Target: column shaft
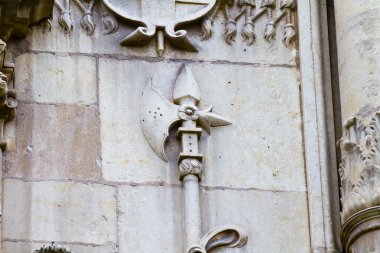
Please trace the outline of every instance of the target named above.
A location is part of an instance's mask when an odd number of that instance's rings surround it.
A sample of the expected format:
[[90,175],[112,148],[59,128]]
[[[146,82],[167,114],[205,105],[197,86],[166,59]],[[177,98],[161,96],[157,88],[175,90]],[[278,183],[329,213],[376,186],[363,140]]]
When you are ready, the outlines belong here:
[[342,154],[340,168],[342,201],[342,211],[341,216],[343,227],[341,235],[343,245],[347,253],[352,252],[358,253],[365,252],[379,252],[380,229],[380,114],[380,1],[376,0],[350,1],[344,0],[334,0],[335,6],[340,94],[343,125],[343,138],[339,141]]

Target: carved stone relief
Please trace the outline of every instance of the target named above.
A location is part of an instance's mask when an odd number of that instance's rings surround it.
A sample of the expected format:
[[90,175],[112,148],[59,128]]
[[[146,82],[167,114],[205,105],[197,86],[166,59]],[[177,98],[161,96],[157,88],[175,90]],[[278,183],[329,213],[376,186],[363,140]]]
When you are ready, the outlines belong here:
[[[116,17],[137,28],[120,42],[122,46],[142,46],[148,44],[151,40],[156,39],[157,55],[163,56],[165,41],[182,50],[197,52],[197,48],[189,37],[186,30],[177,28],[193,23],[198,20],[203,19],[199,39],[206,40],[212,36],[213,30],[213,21],[218,14],[224,13],[226,19],[225,24],[225,40],[228,44],[232,45],[236,38],[239,29],[237,23],[240,19],[244,18],[244,23],[240,33],[244,40],[250,45],[254,44],[256,37],[255,24],[258,19],[265,16],[267,21],[263,35],[266,41],[271,44],[276,40],[276,35],[280,21],[285,20],[281,40],[289,48],[296,38],[295,18],[296,0],[178,0],[154,0],[148,1],[128,0],[55,0],[55,6],[61,12],[57,20],[66,32],[70,32],[74,29],[70,13],[70,4],[78,6],[83,16],[80,23],[84,31],[90,36],[94,33],[96,26],[96,21],[94,17],[94,11],[100,11],[104,34],[111,34],[117,31],[119,26]],[[156,8],[151,6],[160,6]]]
[[210,133],[210,127],[226,126],[232,124],[230,121],[217,114],[211,112],[212,106],[201,111],[197,106],[201,99],[198,85],[189,67],[184,66],[180,72],[177,78],[173,94],[173,103],[163,98],[150,84],[146,87],[141,96],[139,109],[140,115],[140,122],[145,138],[153,150],[162,160],[167,161],[164,148],[164,145],[169,133],[169,129],[177,122],[183,123],[178,129],[178,137],[180,138],[182,146],[182,151],[179,156],[179,162],[180,178],[183,182],[184,209],[185,253],[206,253],[216,248],[223,247],[241,247],[245,245],[247,241],[247,236],[242,228],[232,225],[224,226],[216,228],[204,236],[201,235],[201,216],[199,196],[199,180],[201,180],[203,155],[199,151],[198,142],[203,129]]
[[121,44],[128,46],[138,46],[147,44],[156,36],[157,49],[158,55],[162,55],[164,51],[164,45],[165,39],[170,43],[176,47],[186,51],[198,51],[189,38],[186,30],[178,30],[177,27],[186,24],[192,23],[200,19],[208,13],[213,8],[216,0],[162,0],[140,1],[130,1],[127,3],[123,0],[103,0],[105,5],[108,7],[121,18],[128,21],[140,25],[137,29],[122,40]]
[[344,222],[358,211],[375,206],[380,205],[380,124],[380,108],[365,107],[355,116],[346,121],[344,125],[344,134],[339,143],[341,148],[342,156],[340,168],[342,203],[342,221]]
[[73,24],[70,13],[70,4],[76,4],[79,8],[83,15],[80,23],[83,29],[88,35],[92,35],[94,33],[96,26],[94,15],[95,7],[97,7],[101,15],[102,22],[104,34],[111,34],[115,32],[118,28],[118,22],[114,16],[110,13],[104,5],[102,1],[90,0],[55,0],[55,4],[56,8],[60,11],[60,15],[57,20],[65,32],[71,32],[73,29]]
[[6,62],[5,63],[5,58],[6,44],[0,40],[0,64],[1,62],[0,71],[0,147],[2,151],[5,151],[7,147],[7,143],[4,139],[3,132],[4,124],[6,121],[10,121],[14,119],[16,115],[16,109],[17,105],[16,96],[16,92],[14,89],[10,88],[10,84],[9,84],[13,77],[13,73],[14,65]]
[[281,39],[286,46],[289,47],[296,37],[295,20],[296,0],[281,0],[278,5],[277,0],[262,0],[261,4],[255,0],[218,0],[211,13],[204,19],[202,27],[202,39],[208,39],[212,36],[213,28],[213,22],[219,10],[224,11],[226,19],[225,24],[225,40],[228,44],[232,45],[235,40],[238,31],[237,22],[240,18],[244,18],[244,25],[241,30],[241,35],[248,45],[252,45],[255,41],[256,37],[255,28],[255,22],[262,16],[266,16],[267,20],[266,26],[263,35],[266,41],[272,44],[276,38],[276,29],[279,22],[283,19],[285,19],[285,24]]
[[52,245],[45,246],[45,245],[40,249],[35,251],[34,253],[73,253],[68,249],[66,248],[61,246],[54,243],[50,244]]

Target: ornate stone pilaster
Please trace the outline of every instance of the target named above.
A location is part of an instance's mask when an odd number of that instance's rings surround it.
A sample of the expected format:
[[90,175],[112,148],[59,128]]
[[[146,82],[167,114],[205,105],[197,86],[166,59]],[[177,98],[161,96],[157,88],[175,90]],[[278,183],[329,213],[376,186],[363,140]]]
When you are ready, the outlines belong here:
[[[16,115],[16,106],[17,108],[16,94],[15,90],[12,89],[10,84],[13,77],[13,64],[5,62],[6,43],[0,39],[0,180],[2,183],[2,158],[3,153],[7,148],[7,143],[4,137],[4,130],[5,122],[10,121],[14,119]],[[2,214],[0,211],[0,228],[1,228],[2,219]],[[0,210],[2,210],[2,203],[1,198],[0,201]],[[2,188],[0,188],[0,198],[2,197]],[[1,242],[0,245],[1,248]]]
[[341,184],[341,198],[342,210],[341,217],[343,225],[341,239],[346,253],[380,252],[380,153],[380,49],[379,45],[380,31],[380,20],[379,16],[380,2],[376,0],[360,1],[353,1],[335,0],[335,10],[338,52],[339,74],[342,117],[345,122],[343,126],[343,136],[339,143],[342,155],[340,168]]

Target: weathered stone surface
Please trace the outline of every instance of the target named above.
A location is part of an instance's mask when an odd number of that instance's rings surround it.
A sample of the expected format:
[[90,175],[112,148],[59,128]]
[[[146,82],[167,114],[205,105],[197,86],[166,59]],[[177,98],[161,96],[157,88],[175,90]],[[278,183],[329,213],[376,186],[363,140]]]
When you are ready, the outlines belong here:
[[23,38],[26,36],[29,26],[40,23],[41,21],[46,19],[51,18],[52,12],[54,5],[54,0],[38,0],[25,2],[15,1],[10,0],[6,1],[3,0],[1,4],[2,4],[1,11],[2,12],[0,24],[0,35],[1,39],[6,41],[12,38]]
[[41,179],[68,179],[95,180],[100,178],[100,123],[98,111],[94,108],[82,106],[63,106],[27,104],[20,103],[18,108],[17,125],[17,152],[7,152],[4,165],[5,176],[9,177]]
[[[38,243],[20,242],[16,242],[4,241],[2,247],[3,245],[2,253],[31,253],[41,248],[42,245],[49,245],[49,243]],[[73,253],[116,253],[118,252],[116,247],[112,246],[99,246],[95,245],[91,246],[76,245],[68,244],[61,244],[60,242],[60,245],[70,249]]]
[[118,191],[119,193],[119,206],[120,210],[119,223],[119,232],[120,252],[150,252],[153,248],[155,252],[163,252],[178,253],[183,252],[182,247],[182,237],[181,188],[165,186],[164,187],[154,186],[120,186]]
[[50,53],[27,53],[21,55],[16,58],[15,81],[15,87],[17,88],[19,100],[33,101],[43,103],[91,104],[97,103],[96,65],[96,61],[93,57],[65,55],[60,56]]
[[352,247],[351,248],[352,252],[359,253],[375,252],[379,252],[380,250],[380,246],[379,242],[380,236],[380,230],[374,230],[376,231],[369,232],[363,235],[354,242]]
[[[249,237],[248,244],[240,249],[226,249],[219,252],[237,252],[241,253],[262,252],[281,252],[288,253],[301,252],[305,253],[310,252],[309,245],[308,216],[306,193],[274,192],[247,190],[227,190],[211,190],[203,191],[202,204],[203,215],[202,217],[204,234],[217,226],[229,224],[235,224],[245,229]],[[119,190],[120,216],[119,224],[120,234],[120,252],[149,252],[150,249],[154,249],[158,252],[163,252],[182,253],[182,217],[181,212],[182,206],[181,191],[180,187],[140,186],[121,186]]]
[[116,209],[115,188],[108,186],[96,184],[91,184],[52,182],[25,182],[17,180],[4,180],[3,218],[3,238],[6,240],[24,240],[43,241],[48,242],[52,241],[57,242],[62,241],[68,243],[96,244],[98,245],[116,243]]
[[[100,83],[99,92],[99,102],[101,118],[101,128],[102,156],[103,160],[102,167],[104,179],[111,181],[143,182],[150,181],[162,181],[179,182],[176,176],[177,170],[168,170],[166,164],[157,157],[146,142],[139,123],[138,108],[139,100],[141,92],[149,80],[150,69],[150,64],[136,61],[130,62],[126,61],[106,60],[102,59],[99,64],[99,79]],[[164,71],[166,67],[172,71],[176,71],[177,65],[158,64],[154,67],[156,71]],[[160,82],[169,83],[173,80],[174,76],[165,78],[162,74]]]
[[[335,0],[335,4],[337,31],[338,55],[340,87],[340,98],[342,105],[342,119],[345,120],[354,115],[365,105],[371,105],[375,107],[379,106],[380,92],[380,77],[378,73],[380,72],[380,19],[379,14],[380,6],[380,2],[375,0],[361,1],[351,1]],[[361,67],[357,67],[359,63]]]
[[[301,115],[299,106],[299,86],[294,69],[284,67],[272,68],[242,65],[208,64],[194,64],[192,68],[195,78],[199,84],[202,96],[202,104],[198,107],[203,108],[213,104],[215,112],[221,114],[233,122],[232,126],[215,128],[210,138],[205,132],[201,141],[201,151],[204,155],[204,185],[279,190],[305,191],[304,166],[301,127]],[[151,150],[142,133],[138,118],[138,108],[139,98],[143,88],[151,82],[166,98],[170,99],[175,79],[181,64],[160,62],[100,60],[100,98],[103,168],[103,174],[106,180],[142,182],[157,181],[178,182],[178,172],[175,153],[168,167]],[[173,154],[171,145],[168,153]]]
[[[173,48],[167,42],[164,57],[158,59],[154,38],[150,45],[141,48],[121,47],[118,42],[135,28],[120,22],[120,30],[108,36],[103,35],[101,19],[97,10],[94,17],[96,25],[94,36],[88,36],[80,26],[81,16],[76,4],[72,0],[71,13],[74,23],[74,32],[64,33],[58,25],[56,12],[51,33],[38,26],[29,33],[27,42],[16,42],[14,46],[16,63],[16,85],[22,101],[17,122],[17,152],[7,154],[5,166],[4,223],[4,253],[30,253],[45,243],[55,241],[72,249],[74,253],[151,253],[183,253],[183,193],[180,185],[177,158],[180,149],[173,130],[167,147],[169,164],[160,160],[150,148],[142,132],[139,120],[138,106],[142,89],[151,82],[168,99],[172,98],[174,82],[183,61],[189,64],[200,87],[202,96],[200,110],[213,104],[215,113],[222,115],[235,124],[229,126],[213,128],[210,137],[204,132],[200,142],[200,150],[204,157],[202,184],[202,234],[219,225],[235,224],[247,230],[249,238],[246,246],[240,249],[226,249],[219,252],[260,253],[274,252],[295,253],[317,252],[313,231],[316,220],[324,236],[324,218],[314,201],[322,196],[306,190],[301,108],[312,104],[306,113],[313,114],[315,94],[304,106],[300,102],[300,89],[297,52],[294,48],[287,49],[280,40],[284,26],[283,20],[277,25],[277,40],[272,47],[262,37],[267,17],[260,18],[255,26],[256,42],[250,47],[241,39],[244,17],[239,20],[236,41],[232,46],[226,45],[224,35],[226,20],[222,11],[215,17],[213,37],[206,41],[199,41],[200,28],[189,28],[191,38],[200,45],[200,53],[188,53]],[[316,181],[312,185],[321,185],[320,174],[308,171]],[[322,153],[313,152],[305,154],[311,156],[324,162]],[[312,72],[301,73],[315,79]],[[9,178],[24,178],[28,183]],[[83,0],[85,7],[92,2]],[[308,203],[311,216],[308,222]],[[304,30],[314,33],[309,27]],[[97,110],[99,91],[99,113]],[[301,15],[308,16],[302,9]],[[239,1],[245,4],[253,1]]]
[[[273,64],[289,64],[295,66],[298,55],[296,50],[293,46],[290,48],[285,47],[281,41],[281,35],[285,24],[282,20],[278,26],[278,33],[276,37],[276,42],[272,45],[266,42],[263,36],[266,23],[266,17],[260,18],[255,27],[255,31],[257,35],[256,42],[249,47],[240,34],[237,35],[235,43],[231,46],[226,43],[224,38],[225,24],[224,12],[220,11],[214,22],[214,31],[212,36],[209,40],[203,41],[200,40],[201,36],[200,25],[188,29],[191,40],[199,47],[200,53],[185,52],[177,49],[167,44],[165,50],[164,58],[169,59],[186,59],[208,61],[218,61],[260,63]],[[55,11],[52,30],[49,32],[41,27],[33,27],[29,33],[27,40],[29,50],[60,52],[67,53],[109,54],[115,57],[128,57],[132,56],[143,57],[153,57],[157,58],[156,47],[156,42],[154,38],[149,45],[142,47],[123,47],[118,43],[134,30],[134,28],[125,26],[120,21],[120,28],[116,33],[109,35],[104,35],[102,28],[101,17],[96,10],[94,17],[96,28],[93,36],[88,36],[81,27],[80,23],[82,16],[76,5],[72,3],[71,8],[71,14],[74,25],[74,30],[70,33],[65,33],[58,23],[59,12]],[[241,18],[237,25],[240,33],[244,24],[244,18]]]
[[309,240],[307,198],[305,193],[285,192],[272,192],[249,190],[227,190],[212,190],[204,191],[202,204],[203,212],[203,229],[204,233],[212,229],[217,226],[228,224],[235,224],[245,229],[249,237],[247,245],[240,249],[229,249],[219,250],[220,253],[234,252],[245,253],[250,253],[255,252],[262,253],[273,252],[290,253],[299,252],[306,253],[310,252]]

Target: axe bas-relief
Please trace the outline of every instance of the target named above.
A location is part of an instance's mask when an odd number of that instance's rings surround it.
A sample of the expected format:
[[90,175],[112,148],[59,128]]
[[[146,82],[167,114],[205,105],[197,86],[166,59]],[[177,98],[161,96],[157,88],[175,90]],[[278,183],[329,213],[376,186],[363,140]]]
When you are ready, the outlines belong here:
[[167,161],[165,153],[165,143],[169,135],[169,131],[177,122],[182,124],[178,129],[178,137],[181,141],[182,147],[182,151],[179,156],[179,163],[180,178],[183,182],[184,223],[185,253],[207,253],[214,249],[221,247],[243,247],[247,241],[247,236],[243,229],[235,225],[231,225],[218,227],[202,237],[201,230],[201,212],[199,186],[203,169],[202,164],[203,157],[199,150],[198,142],[203,129],[210,134],[211,127],[226,126],[233,123],[217,114],[211,112],[212,107],[201,110],[197,107],[201,98],[199,87],[190,68],[186,65],[182,67],[176,80],[173,95],[173,102],[168,101],[156,90],[149,84],[142,93],[139,106],[140,122],[145,137],[150,146],[160,159]]

